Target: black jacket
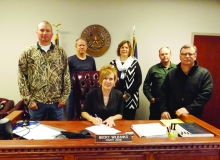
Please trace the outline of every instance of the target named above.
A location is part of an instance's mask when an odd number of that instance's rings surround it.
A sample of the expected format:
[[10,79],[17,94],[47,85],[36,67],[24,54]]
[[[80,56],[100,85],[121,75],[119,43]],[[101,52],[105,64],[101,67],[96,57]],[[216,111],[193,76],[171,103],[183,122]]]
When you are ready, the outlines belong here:
[[212,94],[213,87],[213,83],[211,73],[206,69],[202,67],[198,66],[198,62],[196,60],[194,65],[189,72],[188,75],[185,75],[182,70],[179,63],[176,68],[170,71],[167,75],[163,84],[161,88],[160,103],[160,107],[161,113],[165,111],[169,112],[171,116],[171,118],[176,118],[175,111],[179,109],[180,108],[185,107],[189,113],[199,118],[201,118],[202,112],[205,105],[210,99]]

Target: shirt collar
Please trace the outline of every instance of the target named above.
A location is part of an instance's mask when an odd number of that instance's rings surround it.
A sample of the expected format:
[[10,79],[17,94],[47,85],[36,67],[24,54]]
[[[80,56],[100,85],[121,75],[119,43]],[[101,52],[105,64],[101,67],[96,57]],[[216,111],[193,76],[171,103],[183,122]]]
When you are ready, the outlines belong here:
[[[39,44],[39,42],[37,42],[37,49],[41,49],[39,50],[44,51]],[[51,41],[51,44],[49,50],[53,50],[55,46],[54,45]]]
[[159,65],[160,68],[166,68],[171,69],[169,68],[174,68],[175,65],[171,63],[171,60],[170,63],[169,67],[162,66],[164,65],[160,62]]

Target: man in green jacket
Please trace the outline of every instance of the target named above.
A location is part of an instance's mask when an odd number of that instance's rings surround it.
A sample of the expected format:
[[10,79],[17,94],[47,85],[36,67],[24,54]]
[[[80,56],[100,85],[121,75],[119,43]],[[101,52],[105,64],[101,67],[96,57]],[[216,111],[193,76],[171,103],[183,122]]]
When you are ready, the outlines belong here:
[[161,115],[158,100],[159,102],[160,88],[162,84],[168,72],[174,68],[176,68],[176,65],[172,63],[171,63],[170,59],[172,54],[171,53],[171,49],[170,51],[169,47],[162,47],[159,51],[159,57],[161,61],[157,64],[152,66],[149,70],[146,76],[143,86],[143,91],[150,103],[150,114],[149,119],[152,120],[159,120],[161,117]]

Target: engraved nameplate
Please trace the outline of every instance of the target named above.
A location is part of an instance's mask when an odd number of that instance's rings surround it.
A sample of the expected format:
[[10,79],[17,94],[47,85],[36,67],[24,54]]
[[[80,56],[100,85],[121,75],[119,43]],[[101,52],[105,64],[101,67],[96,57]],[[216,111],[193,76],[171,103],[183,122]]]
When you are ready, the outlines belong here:
[[95,138],[95,142],[97,143],[101,143],[105,142],[103,143],[114,142],[131,142],[132,140],[132,135],[126,134],[114,134],[112,135],[96,135]]

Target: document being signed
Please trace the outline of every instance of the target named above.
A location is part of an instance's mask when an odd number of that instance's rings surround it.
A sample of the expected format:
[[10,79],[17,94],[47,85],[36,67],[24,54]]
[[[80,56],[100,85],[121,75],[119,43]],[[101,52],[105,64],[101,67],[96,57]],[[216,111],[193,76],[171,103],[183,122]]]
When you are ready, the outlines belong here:
[[89,127],[85,128],[85,129],[90,131],[96,134],[97,135],[103,135],[112,134],[116,134],[120,132],[122,132],[114,128],[109,127],[103,124],[100,125],[96,125]]

